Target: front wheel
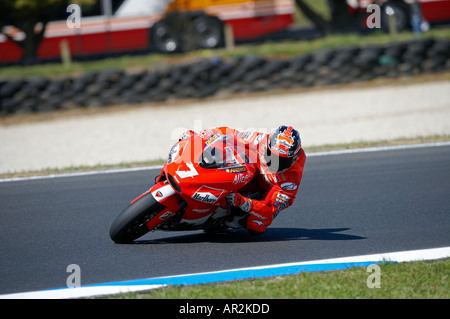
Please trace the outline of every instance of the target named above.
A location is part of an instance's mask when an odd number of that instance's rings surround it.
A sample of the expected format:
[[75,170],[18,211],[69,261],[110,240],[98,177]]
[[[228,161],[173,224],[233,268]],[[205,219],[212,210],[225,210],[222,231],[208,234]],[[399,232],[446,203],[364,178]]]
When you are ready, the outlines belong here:
[[111,238],[115,243],[124,244],[129,243],[147,233],[149,230],[147,226],[148,221],[162,211],[166,207],[154,199],[153,195],[149,192],[134,202],[123,211],[112,223],[109,233]]

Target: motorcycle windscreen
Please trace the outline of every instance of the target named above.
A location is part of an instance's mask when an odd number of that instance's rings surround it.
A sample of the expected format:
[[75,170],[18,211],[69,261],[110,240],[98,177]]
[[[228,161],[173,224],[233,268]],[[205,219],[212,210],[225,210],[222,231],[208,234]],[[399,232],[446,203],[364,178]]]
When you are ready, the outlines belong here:
[[201,155],[199,159],[199,164],[201,167],[209,169],[226,168],[242,166],[249,162],[245,152],[245,145],[238,142],[235,136],[231,135],[223,135],[207,146],[206,146]]

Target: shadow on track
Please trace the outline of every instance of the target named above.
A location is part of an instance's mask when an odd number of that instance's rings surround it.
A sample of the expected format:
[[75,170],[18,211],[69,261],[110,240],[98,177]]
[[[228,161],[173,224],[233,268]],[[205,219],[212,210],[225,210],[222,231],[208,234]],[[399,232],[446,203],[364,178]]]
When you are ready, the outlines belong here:
[[259,236],[252,236],[247,231],[242,229],[236,230],[229,230],[217,233],[208,233],[200,231],[195,233],[190,233],[186,235],[178,236],[173,236],[165,238],[160,238],[153,240],[138,240],[132,243],[134,244],[184,244],[188,244],[205,242],[220,243],[239,243],[262,242],[292,241],[295,240],[331,240],[335,241],[339,240],[357,240],[366,239],[366,237],[341,233],[349,230],[350,228],[307,229],[303,228],[269,228],[265,233]]

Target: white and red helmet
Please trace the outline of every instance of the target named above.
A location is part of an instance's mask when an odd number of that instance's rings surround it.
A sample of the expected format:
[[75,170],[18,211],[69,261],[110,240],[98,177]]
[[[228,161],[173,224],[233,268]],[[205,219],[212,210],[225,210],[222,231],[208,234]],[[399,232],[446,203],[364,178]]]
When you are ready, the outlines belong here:
[[264,157],[265,164],[269,170],[274,173],[281,172],[291,167],[294,163],[300,153],[301,147],[301,139],[298,131],[291,126],[281,126],[268,135],[267,145],[263,155]]

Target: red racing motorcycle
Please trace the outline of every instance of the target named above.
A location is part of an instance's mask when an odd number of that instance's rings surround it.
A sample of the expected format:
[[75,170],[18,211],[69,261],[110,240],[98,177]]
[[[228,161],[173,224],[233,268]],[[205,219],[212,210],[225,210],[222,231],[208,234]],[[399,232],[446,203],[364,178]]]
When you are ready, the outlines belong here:
[[232,192],[237,192],[254,178],[256,170],[256,150],[252,149],[245,141],[236,135],[208,134],[208,129],[204,134],[196,135],[180,140],[171,149],[166,163],[160,175],[156,178],[155,185],[135,199],[131,203],[112,223],[109,234],[114,243],[129,243],[150,231],[159,230],[177,231],[184,230],[212,230],[224,228],[223,223],[232,213],[225,197]]

